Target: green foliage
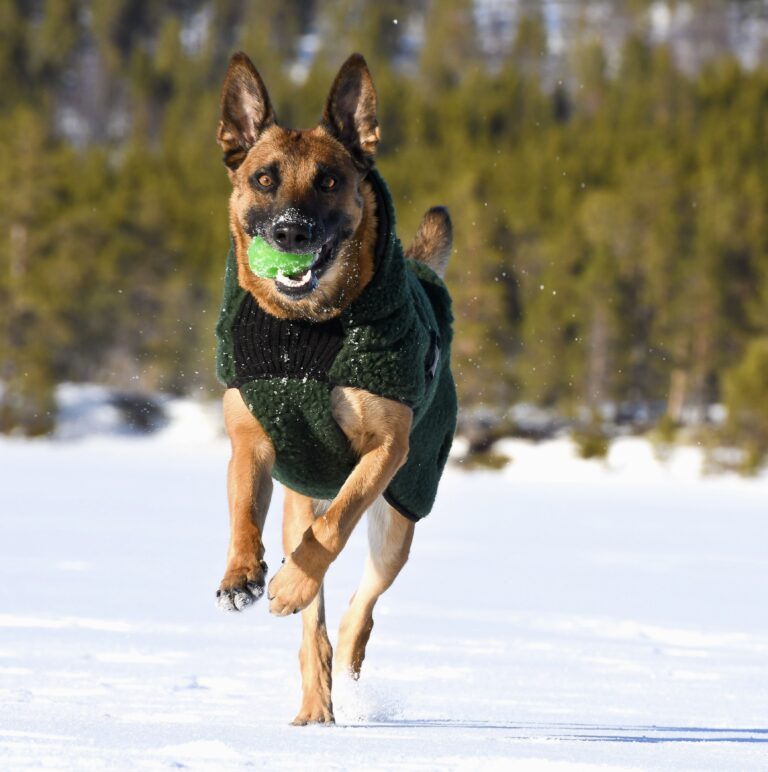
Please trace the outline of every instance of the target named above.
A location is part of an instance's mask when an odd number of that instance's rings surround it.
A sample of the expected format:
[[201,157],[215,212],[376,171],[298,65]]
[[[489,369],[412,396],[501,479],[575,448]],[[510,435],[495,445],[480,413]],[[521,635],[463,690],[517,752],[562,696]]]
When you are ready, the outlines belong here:
[[768,458],[768,337],[761,337],[750,342],[741,361],[737,365],[726,372],[724,380],[725,403],[728,413],[726,428],[726,435],[734,439],[745,451],[744,465],[745,471],[753,472]]
[[589,459],[595,458],[602,459],[606,458],[610,447],[610,437],[599,420],[595,415],[589,423],[574,430],[571,435],[576,445],[580,458]]
[[[244,47],[267,81],[278,115],[287,125],[308,126],[317,120],[336,67],[354,49],[368,55],[379,94],[382,141],[379,165],[395,196],[400,234],[406,244],[428,206],[447,204],[454,220],[455,252],[447,276],[456,304],[455,368],[463,406],[506,406],[518,398],[571,413],[580,406],[595,410],[604,403],[665,401],[677,382],[676,403],[701,408],[721,397],[723,372],[741,373],[754,342],[768,334],[768,70],[745,70],[729,55],[714,57],[695,73],[678,69],[672,51],[641,36],[629,37],[617,64],[589,36],[569,42],[562,78],[553,78],[545,20],[533,4],[490,66],[478,39],[476,5],[468,1],[375,4],[366,0],[319,4],[307,0],[154,2],[49,0],[34,5],[13,0],[0,4],[0,380],[0,430],[44,431],[52,425],[52,389],[59,380],[94,380],[145,389],[213,390],[213,327],[227,248],[227,178],[215,141],[219,90],[229,54]],[[728,405],[755,404],[747,376],[729,375]],[[320,37],[313,61],[296,57],[312,30]],[[734,418],[731,431],[747,441],[758,421]],[[421,48],[407,56],[414,28],[424,30]],[[589,436],[584,443],[597,453],[605,438]]]
[[497,471],[503,469],[509,464],[511,460],[507,455],[489,450],[472,453],[459,460],[462,468],[466,470],[493,470]]
[[664,414],[658,421],[655,428],[654,439],[659,443],[663,445],[669,445],[673,443],[681,426],[668,414]]

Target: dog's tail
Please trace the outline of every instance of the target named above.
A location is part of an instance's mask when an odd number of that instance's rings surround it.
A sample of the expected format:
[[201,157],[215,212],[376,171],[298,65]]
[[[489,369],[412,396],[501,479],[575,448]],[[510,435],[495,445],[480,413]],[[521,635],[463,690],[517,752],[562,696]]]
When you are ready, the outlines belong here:
[[447,266],[452,250],[453,233],[451,219],[447,208],[439,206],[429,209],[425,214],[415,236],[413,241],[406,251],[406,257],[423,262],[435,271],[440,277],[444,277]]

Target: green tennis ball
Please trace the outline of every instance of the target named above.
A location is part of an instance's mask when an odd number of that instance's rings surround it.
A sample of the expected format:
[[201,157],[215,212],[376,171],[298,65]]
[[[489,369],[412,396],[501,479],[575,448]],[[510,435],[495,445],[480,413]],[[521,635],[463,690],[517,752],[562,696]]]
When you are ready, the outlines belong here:
[[274,248],[259,236],[254,236],[248,248],[247,253],[250,268],[256,275],[265,278],[274,279],[281,270],[287,277],[306,271],[311,265],[314,259],[314,253],[301,254],[284,252]]

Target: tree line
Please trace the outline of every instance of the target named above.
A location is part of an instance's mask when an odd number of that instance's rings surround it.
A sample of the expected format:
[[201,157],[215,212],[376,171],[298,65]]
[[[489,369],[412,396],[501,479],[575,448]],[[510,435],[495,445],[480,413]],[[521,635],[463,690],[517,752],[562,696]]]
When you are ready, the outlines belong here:
[[571,42],[561,72],[553,74],[546,21],[536,3],[519,19],[509,45],[489,63],[476,28],[476,8],[468,0],[380,3],[351,0],[327,6],[304,0],[239,3],[232,0],[123,1],[47,0],[36,4],[10,0],[0,16],[0,431],[48,432],[56,421],[52,390],[60,381],[96,381],[131,389],[213,394],[213,332],[227,247],[227,180],[214,139],[220,85],[230,53],[242,47],[260,68],[284,124],[307,127],[316,121],[336,67],[352,49],[366,54],[379,93],[382,140],[378,164],[394,193],[401,237],[407,243],[427,206],[449,205],[455,225],[455,251],[448,274],[456,312],[455,369],[463,407],[505,411],[512,403],[526,401],[570,415],[625,405],[650,407],[673,422],[705,419],[713,402],[731,404],[731,435],[765,452],[768,440],[751,437],[768,409],[768,385],[760,389],[768,332],[768,69],[746,68],[726,49],[690,73],[678,64],[671,48],[641,30],[627,35],[614,62],[596,37]]

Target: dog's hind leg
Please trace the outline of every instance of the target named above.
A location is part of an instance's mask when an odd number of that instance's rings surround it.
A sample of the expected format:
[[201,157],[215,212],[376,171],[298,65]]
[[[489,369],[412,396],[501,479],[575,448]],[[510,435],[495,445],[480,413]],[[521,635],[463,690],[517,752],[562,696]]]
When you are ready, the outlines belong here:
[[357,679],[359,675],[369,637],[373,628],[373,609],[378,599],[392,584],[407,561],[414,533],[414,523],[406,519],[380,497],[368,511],[368,528],[369,550],[361,582],[341,622],[334,666],[336,673],[345,673]]
[[[312,723],[330,723],[334,721],[331,697],[331,683],[332,647],[326,630],[323,585],[311,603],[302,610],[302,641],[299,653],[303,696],[300,710],[292,723],[297,726]],[[311,525],[317,514],[313,500],[286,488],[283,527],[283,543],[285,555],[290,555],[300,542],[304,533]]]

